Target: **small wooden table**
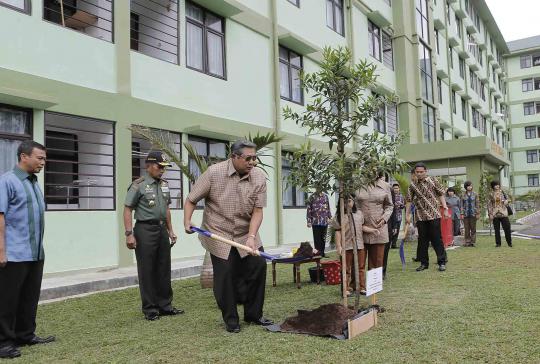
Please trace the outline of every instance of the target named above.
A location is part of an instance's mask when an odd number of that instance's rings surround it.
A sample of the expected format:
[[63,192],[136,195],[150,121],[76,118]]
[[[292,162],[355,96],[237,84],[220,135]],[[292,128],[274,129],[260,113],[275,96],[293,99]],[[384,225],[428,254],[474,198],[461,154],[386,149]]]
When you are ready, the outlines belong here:
[[273,286],[276,287],[276,264],[280,263],[283,264],[293,264],[293,279],[296,284],[298,289],[302,288],[301,287],[300,268],[302,264],[315,262],[317,267],[317,284],[320,284],[320,269],[321,265],[320,263],[322,256],[315,256],[297,261],[290,261],[286,258],[282,260],[276,259],[272,261],[272,278]]

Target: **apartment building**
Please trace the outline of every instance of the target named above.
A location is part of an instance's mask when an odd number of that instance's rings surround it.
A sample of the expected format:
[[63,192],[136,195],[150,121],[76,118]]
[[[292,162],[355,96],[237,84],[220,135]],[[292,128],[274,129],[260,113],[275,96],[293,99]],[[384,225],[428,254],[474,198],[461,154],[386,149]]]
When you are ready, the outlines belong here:
[[511,122],[511,158],[512,164],[511,185],[514,195],[521,195],[540,187],[539,179],[540,169],[539,157],[540,149],[540,36],[513,41],[508,43],[510,53],[506,57],[509,76],[508,81],[508,92],[509,115]]
[[[261,232],[266,247],[312,239],[305,222],[305,192],[282,182],[290,169],[283,156],[308,140],[306,130],[282,118],[282,108],[287,105],[300,112],[310,100],[298,80],[299,71],[313,72],[318,69],[324,46],[348,46],[356,59],[367,59],[377,65],[378,82],[371,92],[383,95],[398,94],[399,102],[384,107],[363,133],[377,131],[392,136],[399,130],[409,133],[400,153],[408,161],[426,160],[434,173],[454,182],[471,178],[477,184],[481,170],[487,170],[505,181],[507,159],[506,74],[503,56],[509,51],[484,1],[404,0],[116,0],[0,0],[0,174],[7,170],[16,162],[15,151],[21,140],[30,138],[47,145],[49,161],[39,180],[46,197],[46,273],[51,273],[134,265],[134,254],[125,248],[122,221],[123,202],[130,182],[144,171],[143,157],[151,147],[146,141],[132,134],[128,126],[135,124],[167,131],[185,163],[198,173],[182,144],[191,143],[203,158],[226,158],[226,145],[237,138],[256,133],[277,132],[286,139],[272,148],[268,162],[268,203]],[[167,172],[173,198],[173,225],[180,238],[172,253],[175,260],[204,254],[196,237],[182,234],[183,202],[191,186],[175,167]],[[308,137],[318,148],[327,148],[322,137]],[[193,219],[198,223],[203,215],[199,209]]]

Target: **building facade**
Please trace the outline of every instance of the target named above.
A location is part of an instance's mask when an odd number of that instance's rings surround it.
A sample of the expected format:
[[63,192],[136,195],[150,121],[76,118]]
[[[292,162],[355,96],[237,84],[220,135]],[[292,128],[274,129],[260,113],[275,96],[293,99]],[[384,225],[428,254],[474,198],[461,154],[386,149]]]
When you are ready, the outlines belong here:
[[[368,133],[375,130],[392,136],[399,130],[409,134],[400,154],[408,161],[426,160],[434,173],[454,183],[470,178],[477,184],[481,170],[487,170],[507,183],[504,174],[508,165],[504,58],[508,49],[484,1],[378,0],[63,0],[0,0],[0,173],[9,169],[16,162],[15,151],[19,141],[30,138],[47,145],[49,161],[39,180],[46,196],[46,273],[54,273],[132,265],[135,257],[125,246],[122,219],[123,202],[130,182],[144,171],[143,157],[152,146],[129,131],[132,124],[165,130],[185,162],[197,173],[196,167],[189,159],[183,143],[191,143],[202,157],[225,159],[227,143],[250,134],[276,132],[286,139],[273,147],[268,158],[268,203],[261,232],[266,247],[311,240],[311,231],[305,226],[305,192],[283,182],[289,167],[282,157],[308,140],[305,130],[281,117],[284,105],[300,112],[309,101],[298,80],[299,71],[316,72],[325,46],[349,46],[355,59],[367,59],[377,65],[378,81],[371,93],[399,96],[399,102],[380,109],[380,116],[361,132]],[[182,202],[189,192],[189,182],[175,167],[167,172],[173,198],[173,225],[180,238],[172,253],[175,260],[204,254],[196,237],[182,234]],[[323,138],[309,136],[315,146],[327,148]],[[201,221],[201,211],[196,211],[194,222]]]
[[508,80],[509,100],[509,116],[511,120],[511,132],[512,190],[515,195],[522,195],[530,191],[540,188],[539,178],[540,172],[539,154],[540,144],[540,35],[529,38],[508,42],[509,53],[506,59],[509,76]]

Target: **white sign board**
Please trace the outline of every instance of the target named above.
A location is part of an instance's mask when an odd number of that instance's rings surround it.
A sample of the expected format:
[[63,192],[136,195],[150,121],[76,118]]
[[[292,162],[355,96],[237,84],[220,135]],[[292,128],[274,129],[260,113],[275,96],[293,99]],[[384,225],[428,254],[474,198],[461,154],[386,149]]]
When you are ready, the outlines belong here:
[[374,294],[383,290],[383,267],[372,269],[367,271],[366,280],[366,296],[370,296]]

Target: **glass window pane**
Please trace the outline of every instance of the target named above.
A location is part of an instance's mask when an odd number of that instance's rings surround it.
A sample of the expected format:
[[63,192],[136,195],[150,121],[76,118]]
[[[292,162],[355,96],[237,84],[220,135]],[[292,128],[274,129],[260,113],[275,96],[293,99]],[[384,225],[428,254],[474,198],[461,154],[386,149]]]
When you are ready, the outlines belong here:
[[302,102],[302,91],[300,79],[300,70],[293,68],[291,68],[292,96],[293,101],[298,102]]
[[342,9],[337,7],[335,7],[335,13],[336,29],[335,29],[339,34],[343,34],[343,16]]
[[204,14],[202,9],[190,3],[186,3],[186,16],[190,18],[198,21],[202,23],[204,19]]
[[288,53],[289,53],[287,49],[283,47],[279,47],[279,58],[283,60],[288,62]]
[[305,194],[302,190],[298,189],[296,189],[296,206],[305,206]]
[[286,169],[282,169],[282,179],[283,177],[282,186],[282,198],[283,206],[293,206],[293,192],[292,187],[288,186],[287,182],[287,178],[290,174],[290,171]]
[[226,144],[222,142],[212,141],[210,141],[209,144],[210,157],[214,157],[222,159],[226,159],[227,155],[226,149]]
[[300,67],[302,67],[302,60],[301,56],[293,52],[289,52],[290,56],[290,63],[295,66]]
[[327,0],[326,3],[326,12],[327,26],[333,29],[334,29],[333,10],[333,4],[332,0]]
[[29,113],[23,110],[12,109],[0,106],[0,133],[21,134],[30,134]]
[[208,35],[207,39],[208,45],[208,71],[213,74],[221,76],[224,76],[223,57],[223,37],[219,36],[212,33],[207,33]]
[[205,22],[206,26],[212,29],[221,33],[223,33],[223,28],[222,23],[223,25],[222,19],[211,14],[210,13],[206,13],[206,17]]
[[201,27],[192,24],[188,22],[187,25],[187,38],[186,42],[187,52],[187,66],[195,68],[199,70],[203,70],[203,31]]
[[22,141],[18,140],[14,140],[6,139],[0,137],[0,175],[5,174],[3,173],[10,171],[14,167],[17,162],[17,149]]
[[190,138],[189,139],[189,144],[194,148],[198,155],[206,157],[208,156],[207,153],[207,143],[204,141],[196,139]]
[[289,82],[289,68],[286,63],[280,62],[280,93],[282,97],[287,98],[291,98],[289,88],[290,87]]

